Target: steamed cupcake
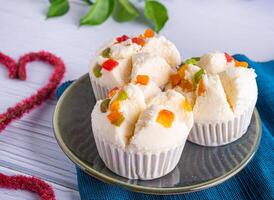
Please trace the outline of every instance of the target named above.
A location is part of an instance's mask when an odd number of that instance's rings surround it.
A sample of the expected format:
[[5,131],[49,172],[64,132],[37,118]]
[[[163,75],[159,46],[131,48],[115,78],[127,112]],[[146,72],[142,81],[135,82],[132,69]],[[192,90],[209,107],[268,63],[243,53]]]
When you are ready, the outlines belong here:
[[[174,44],[173,44],[163,36],[158,36],[152,31],[148,29],[143,34],[136,37],[129,37],[124,35],[115,39],[103,47],[96,55],[91,64],[90,71],[90,77],[92,86],[96,99],[101,99],[105,98],[108,91],[115,87],[122,87],[124,84],[137,81],[137,76],[140,75],[139,80],[143,90],[156,91],[155,86],[159,87],[167,83],[168,78],[164,79],[160,77],[168,77],[171,69],[177,66],[181,62],[180,55]],[[152,73],[152,68],[158,70],[159,68],[158,77]],[[147,71],[144,66],[150,66]],[[147,90],[144,85],[149,85]],[[148,84],[149,80],[151,80],[152,84]],[[144,83],[144,79],[148,79]],[[160,80],[164,81],[159,83]],[[138,69],[140,67],[143,69]]]
[[114,94],[110,99],[100,100],[96,103],[91,116],[92,126],[97,148],[100,156],[108,168],[115,173],[121,176],[131,179],[141,179],[145,180],[154,179],[165,175],[175,168],[179,160],[190,130],[193,124],[193,116],[192,112],[189,108],[183,95],[175,91],[171,90],[159,93],[146,104],[143,93],[139,87],[131,83],[125,86]]
[[[207,54],[201,57],[202,58],[189,59],[188,62],[193,64],[185,64],[178,69],[177,73],[171,76],[168,88],[172,88],[186,96],[186,97],[193,107],[194,121],[195,122],[188,139],[195,143],[206,146],[217,146],[226,144],[234,141],[240,138],[246,131],[250,122],[257,98],[257,92],[256,75],[253,69],[247,68],[247,63],[241,62],[235,60],[227,54],[217,53],[213,54]],[[194,64],[202,66],[202,69],[194,65]]]

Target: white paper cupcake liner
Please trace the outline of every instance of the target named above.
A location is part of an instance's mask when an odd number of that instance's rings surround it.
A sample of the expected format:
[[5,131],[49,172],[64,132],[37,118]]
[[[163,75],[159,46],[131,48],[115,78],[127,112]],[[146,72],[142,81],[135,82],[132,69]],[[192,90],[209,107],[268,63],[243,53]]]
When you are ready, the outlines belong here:
[[97,81],[92,79],[93,78],[90,78],[92,87],[93,88],[93,92],[95,96],[96,100],[105,99],[108,93],[112,88],[104,87],[99,85]]
[[115,173],[123,177],[130,179],[136,179],[149,180],[158,178],[163,176],[167,174],[173,170],[179,162],[184,146],[185,142],[182,144],[175,147],[174,148],[157,153],[138,153],[130,152],[116,146],[105,141],[96,134],[94,134],[97,149],[101,158],[107,167],[108,168]]
[[251,120],[252,115],[255,105],[256,104],[251,104],[241,115],[237,116],[235,116],[233,120],[228,121],[224,122],[208,123],[195,122],[193,127],[188,137],[188,140],[194,143],[204,146],[219,146],[227,144],[232,142],[240,138],[246,132]]

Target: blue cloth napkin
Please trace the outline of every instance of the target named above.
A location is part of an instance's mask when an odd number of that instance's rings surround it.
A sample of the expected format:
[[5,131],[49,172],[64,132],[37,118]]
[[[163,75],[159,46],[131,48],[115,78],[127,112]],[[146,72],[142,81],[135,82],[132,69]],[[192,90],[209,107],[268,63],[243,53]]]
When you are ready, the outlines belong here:
[[[163,196],[149,195],[128,191],[120,187],[104,183],[88,175],[83,171],[77,167],[78,185],[79,190],[82,200],[95,200],[99,199],[112,200],[130,199],[131,200],[171,200],[184,199],[188,200],[201,199],[225,199],[229,200],[252,199],[263,199],[267,200],[274,199],[274,118],[274,60],[267,62],[255,62],[242,55],[235,55],[234,58],[240,61],[244,61],[248,62],[250,67],[254,68],[258,76],[257,81],[259,93],[258,98],[257,105],[256,105],[262,120],[262,139],[258,151],[250,163],[239,173],[230,179],[219,185],[202,191],[187,194]],[[70,85],[71,81],[61,85],[57,91],[57,97],[61,95],[64,90]]]

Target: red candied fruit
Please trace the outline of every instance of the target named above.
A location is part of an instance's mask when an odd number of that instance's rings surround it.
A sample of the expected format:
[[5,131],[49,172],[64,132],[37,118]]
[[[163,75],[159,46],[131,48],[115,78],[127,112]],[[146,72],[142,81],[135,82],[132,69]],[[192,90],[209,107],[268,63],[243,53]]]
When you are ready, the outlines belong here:
[[128,40],[130,38],[126,35],[122,35],[122,36],[116,38],[116,39],[118,43]]
[[133,39],[132,37],[132,42],[142,46],[146,45],[145,44],[145,42],[142,38],[138,37],[134,37]]
[[106,60],[102,65],[102,69],[103,68],[108,71],[112,71],[116,66],[118,66],[119,63],[115,60],[111,59]]
[[233,56],[232,58],[229,54],[225,53],[224,52],[227,62],[232,62],[233,60]]
[[119,90],[119,88],[117,87],[115,87],[109,91],[106,97],[107,99],[111,99]]

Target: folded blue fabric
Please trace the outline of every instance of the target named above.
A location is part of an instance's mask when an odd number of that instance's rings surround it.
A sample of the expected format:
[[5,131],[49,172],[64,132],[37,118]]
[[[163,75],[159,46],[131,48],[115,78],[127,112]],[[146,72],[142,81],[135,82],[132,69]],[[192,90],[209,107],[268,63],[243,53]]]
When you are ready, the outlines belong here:
[[[257,81],[259,93],[258,98],[257,105],[256,105],[262,120],[262,139],[258,151],[250,163],[238,174],[220,185],[201,191],[187,194],[163,196],[149,195],[128,191],[120,187],[104,183],[88,175],[77,167],[78,186],[81,197],[84,200],[95,200],[99,199],[112,200],[128,199],[133,200],[150,200],[154,199],[159,200],[166,200],[185,199],[189,200],[198,199],[225,199],[229,200],[236,199],[263,199],[267,200],[274,199],[274,61],[264,62],[255,62],[242,55],[235,55],[234,58],[240,61],[244,61],[248,62],[250,67],[254,68],[258,76]],[[57,92],[57,96],[60,96],[63,91],[68,87],[71,82],[67,82],[60,86]]]

